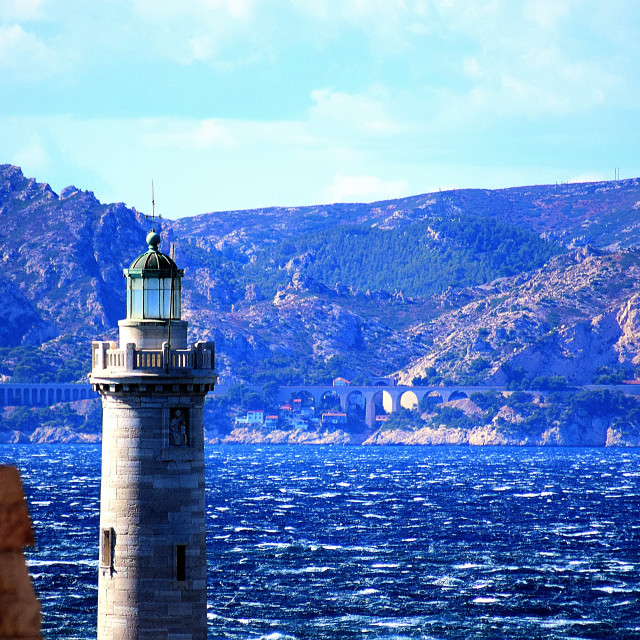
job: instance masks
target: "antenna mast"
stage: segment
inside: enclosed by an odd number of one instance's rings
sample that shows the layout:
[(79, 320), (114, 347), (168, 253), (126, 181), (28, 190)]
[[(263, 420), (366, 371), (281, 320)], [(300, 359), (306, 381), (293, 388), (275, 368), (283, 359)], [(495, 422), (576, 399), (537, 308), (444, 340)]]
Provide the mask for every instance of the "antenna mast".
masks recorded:
[(154, 182), (152, 178), (152, 232), (155, 232), (155, 205), (154, 186)]
[(160, 220), (162, 219), (162, 215), (156, 216), (155, 211), (155, 201), (154, 186), (154, 182), (152, 179), (152, 201), (151, 199), (152, 207), (152, 214), (150, 215), (145, 214), (144, 218), (152, 220), (152, 232), (156, 233), (155, 232), (155, 222), (156, 218)]

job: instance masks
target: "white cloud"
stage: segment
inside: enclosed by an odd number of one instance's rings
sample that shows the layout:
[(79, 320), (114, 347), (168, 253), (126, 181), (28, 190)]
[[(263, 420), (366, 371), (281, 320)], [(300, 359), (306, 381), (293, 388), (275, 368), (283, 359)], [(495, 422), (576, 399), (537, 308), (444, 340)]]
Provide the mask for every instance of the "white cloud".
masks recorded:
[(352, 131), (362, 131), (369, 134), (386, 135), (401, 133), (404, 129), (403, 125), (395, 120), (389, 112), (387, 105), (390, 101), (390, 95), (379, 87), (375, 87), (364, 95), (351, 94), (344, 92), (338, 92), (327, 89), (319, 89), (312, 91), (311, 98), (315, 104), (310, 111), (312, 120), (323, 121), (333, 126), (340, 125), (348, 127)]
[[(527, 2), (469, 0), (464, 2), (464, 12), (460, 2), (439, 3), (440, 16), (449, 33), (465, 38), (473, 51), (462, 58), (459, 69), (475, 84), (470, 97), (483, 96), (482, 104), (489, 111), (516, 116), (522, 112), (531, 117), (580, 113), (602, 104), (631, 103), (630, 94), (637, 96), (637, 83), (633, 60), (637, 59), (640, 24), (637, 19), (639, 7), (625, 0), (612, 0), (605, 5), (593, 0), (578, 2), (574, 0), (534, 0)], [(619, 26), (633, 22), (637, 26), (626, 30), (625, 35), (614, 40), (608, 34), (611, 20)], [(486, 112), (479, 112), (480, 116), (486, 118)]]
[(568, 179), (569, 183), (599, 182), (613, 179), (613, 170), (612, 175), (606, 178), (603, 174), (594, 172), (590, 173), (584, 173)]
[(139, 138), (141, 144), (150, 149), (159, 148), (176, 148), (182, 150), (202, 150), (216, 148), (228, 148), (236, 145), (236, 141), (223, 121), (212, 119), (195, 120), (172, 118), (151, 118), (140, 121), (139, 127), (141, 131)]
[(525, 17), (534, 21), (537, 25), (546, 30), (554, 30), (558, 25), (559, 21), (567, 16), (575, 3), (570, 0), (564, 2), (556, 0), (533, 0), (525, 4), (524, 11)]
[(57, 55), (33, 34), (25, 31), (20, 24), (9, 25), (0, 26), (0, 70), (20, 72), (22, 76), (30, 78), (41, 77), (57, 65)]
[(336, 175), (331, 184), (326, 187), (324, 194), (327, 202), (367, 202), (395, 198), (407, 195), (408, 183), (404, 180), (385, 181), (375, 176), (367, 175), (350, 176)]
[(40, 136), (36, 135), (32, 135), (30, 140), (13, 154), (10, 160), (12, 164), (22, 167), (26, 173), (42, 171), (50, 164), (48, 155), (41, 140)]
[(216, 15), (227, 14), (235, 19), (247, 19), (253, 16), (256, 0), (182, 0), (178, 3), (173, 0), (133, 0), (133, 4), (137, 13), (145, 18), (163, 22), (167, 20), (174, 20), (181, 17), (206, 19)]
[(252, 0), (171, 0), (133, 0), (133, 6), (137, 29), (147, 50), (152, 50), (155, 55), (187, 65), (197, 62), (209, 62), (225, 70), (234, 69), (255, 60), (254, 50), (265, 51), (263, 33), (267, 23), (257, 20), (256, 12), (257, 2)]
[(44, 0), (3, 0), (0, 4), (0, 20), (7, 22), (35, 20), (40, 20), (43, 16), (42, 6)]

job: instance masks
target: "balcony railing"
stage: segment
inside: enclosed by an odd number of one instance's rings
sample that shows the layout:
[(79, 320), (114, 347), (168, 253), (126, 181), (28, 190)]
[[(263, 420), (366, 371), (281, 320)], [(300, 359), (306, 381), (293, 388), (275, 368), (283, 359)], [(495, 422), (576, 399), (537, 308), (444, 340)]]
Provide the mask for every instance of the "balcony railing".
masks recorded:
[(162, 350), (137, 350), (132, 342), (123, 349), (118, 349), (116, 342), (106, 341), (94, 341), (92, 345), (92, 367), (94, 375), (101, 370), (128, 372), (148, 372), (153, 373), (172, 372), (190, 370), (213, 370), (215, 366), (215, 346), (213, 342), (197, 342), (188, 349), (180, 350), (169, 349), (168, 344), (164, 342)]

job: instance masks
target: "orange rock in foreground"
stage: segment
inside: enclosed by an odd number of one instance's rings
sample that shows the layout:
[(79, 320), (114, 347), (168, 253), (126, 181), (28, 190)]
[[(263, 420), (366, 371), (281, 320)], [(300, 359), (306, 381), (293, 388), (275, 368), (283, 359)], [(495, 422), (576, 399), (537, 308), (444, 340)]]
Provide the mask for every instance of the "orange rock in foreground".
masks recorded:
[(0, 639), (31, 640), (40, 639), (41, 622), (39, 602), (33, 589), (23, 554), (24, 547), (34, 545), (34, 538), (30, 520), (18, 471), (15, 467), (0, 465)]

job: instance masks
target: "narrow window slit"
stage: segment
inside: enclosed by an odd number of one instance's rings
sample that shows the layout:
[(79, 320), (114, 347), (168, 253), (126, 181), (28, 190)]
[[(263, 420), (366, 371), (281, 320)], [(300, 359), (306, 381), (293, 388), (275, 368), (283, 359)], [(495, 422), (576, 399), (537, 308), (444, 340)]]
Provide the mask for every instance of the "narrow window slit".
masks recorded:
[(115, 538), (114, 530), (111, 528), (103, 528), (101, 534), (100, 557), (100, 565), (104, 568), (113, 569), (113, 561)]
[(186, 581), (186, 545), (182, 544), (178, 544), (176, 547), (176, 581)]

